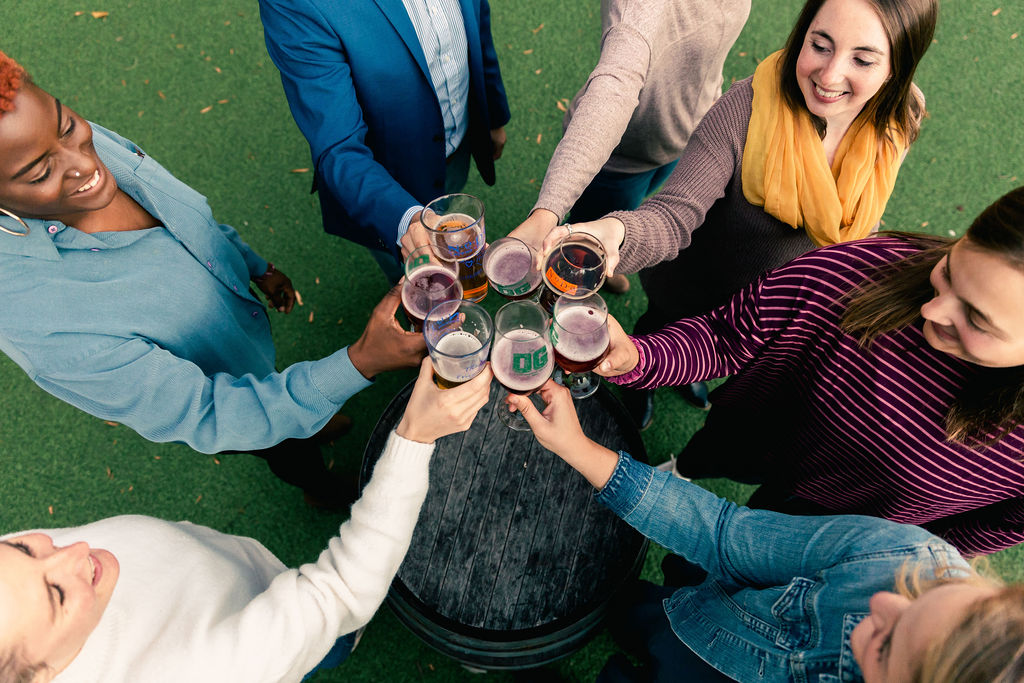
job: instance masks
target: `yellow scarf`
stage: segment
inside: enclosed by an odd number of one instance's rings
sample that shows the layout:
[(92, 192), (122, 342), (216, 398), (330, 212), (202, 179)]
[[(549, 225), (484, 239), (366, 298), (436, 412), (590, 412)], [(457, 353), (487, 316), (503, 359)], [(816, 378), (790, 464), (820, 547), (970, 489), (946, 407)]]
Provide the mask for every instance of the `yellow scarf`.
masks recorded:
[(873, 126), (863, 115), (857, 118), (842, 139), (830, 169), (821, 140), (807, 111), (792, 112), (780, 94), (778, 68), (782, 55), (780, 50), (766, 58), (755, 70), (752, 82), (753, 94), (752, 111), (742, 161), (742, 181), (745, 198), (752, 204), (763, 207), (767, 213), (795, 228), (804, 227), (814, 243), (819, 246), (859, 239), (868, 236), (879, 222), (893, 188), (906, 145), (903, 137), (893, 130), (891, 134), (897, 145), (880, 144)]

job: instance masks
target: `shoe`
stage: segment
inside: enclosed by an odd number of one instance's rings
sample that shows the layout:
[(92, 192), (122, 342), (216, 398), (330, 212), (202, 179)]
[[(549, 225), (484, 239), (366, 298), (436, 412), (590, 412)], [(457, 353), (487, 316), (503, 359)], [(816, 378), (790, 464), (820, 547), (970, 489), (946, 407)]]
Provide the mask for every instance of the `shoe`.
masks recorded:
[(358, 477), (354, 475), (339, 475), (329, 471), (327, 475), (315, 484), (308, 484), (303, 487), (303, 496), (306, 504), (315, 509), (330, 512), (346, 510), (354, 503), (358, 496)]
[(664, 472), (670, 472), (675, 477), (687, 481), (692, 481), (691, 479), (683, 476), (676, 470), (676, 456), (670, 454), (670, 459), (656, 466), (655, 469)]
[(630, 282), (626, 276), (622, 274), (614, 274), (606, 279), (603, 288), (609, 292), (617, 294), (622, 294), (628, 292), (630, 289)]
[(708, 388), (706, 382), (697, 382), (690, 384), (676, 387), (677, 393), (689, 403), (699, 409), (707, 411), (711, 406), (708, 395)]
[(649, 389), (622, 389), (620, 394), (622, 402), (628, 413), (640, 431), (646, 430), (653, 423), (653, 399), (654, 391)]

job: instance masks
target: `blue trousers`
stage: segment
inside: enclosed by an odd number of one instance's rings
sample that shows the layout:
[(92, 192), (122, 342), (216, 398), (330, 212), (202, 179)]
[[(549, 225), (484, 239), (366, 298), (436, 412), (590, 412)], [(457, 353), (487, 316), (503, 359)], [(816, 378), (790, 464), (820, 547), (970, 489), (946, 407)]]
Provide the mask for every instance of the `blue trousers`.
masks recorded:
[(646, 172), (632, 174), (601, 170), (595, 177), (576, 202), (570, 211), (569, 220), (573, 222), (581, 222), (595, 220), (613, 211), (635, 209), (651, 194), (657, 191), (673, 170), (678, 161), (674, 161)]
[(340, 637), (332, 648), (318, 665), (304, 676), (302, 680), (307, 680), (315, 673), (321, 670), (326, 669), (335, 668), (344, 662), (352, 651), (354, 644), (356, 632), (351, 632)]

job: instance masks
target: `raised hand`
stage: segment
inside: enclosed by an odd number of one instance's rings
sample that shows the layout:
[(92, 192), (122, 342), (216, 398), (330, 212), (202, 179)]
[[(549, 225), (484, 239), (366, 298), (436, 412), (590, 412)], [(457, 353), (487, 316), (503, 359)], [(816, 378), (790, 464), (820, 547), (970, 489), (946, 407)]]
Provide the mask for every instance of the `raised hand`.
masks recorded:
[(432, 443), (438, 438), (454, 433), (464, 431), (470, 427), (477, 413), (488, 401), (492, 375), (488, 364), (479, 375), (459, 386), (446, 390), (439, 389), (433, 382), (433, 371), (430, 359), (426, 357), (421, 363), (419, 375), (403, 416), (396, 429), (396, 433), (406, 439), (423, 443)]

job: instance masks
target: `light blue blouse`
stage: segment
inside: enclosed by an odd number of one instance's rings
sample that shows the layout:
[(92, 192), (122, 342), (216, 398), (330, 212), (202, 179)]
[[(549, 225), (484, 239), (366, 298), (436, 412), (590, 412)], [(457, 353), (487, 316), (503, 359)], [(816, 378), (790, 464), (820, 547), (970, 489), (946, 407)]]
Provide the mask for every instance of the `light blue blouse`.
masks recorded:
[[(243, 242), (232, 227), (216, 223), (204, 197), (177, 179), (128, 140), (92, 123), (96, 151), (120, 186), (163, 225), (145, 230), (86, 234), (56, 221), (26, 220), (32, 232), (23, 238), (0, 233), (0, 293), (5, 305), (0, 321), (0, 348), (44, 390), (94, 416), (127, 425), (152, 442), (182, 442), (203, 453), (267, 448), (287, 438), (304, 438), (316, 433), (350, 396), (370, 384), (351, 363), (346, 347), (321, 360), (296, 363), (280, 373), (275, 370), (275, 353), (265, 306), (249, 291), (249, 280), (265, 272), (268, 263)], [(16, 222), (0, 215), (1, 224), (13, 231), (24, 231)]]
[(595, 497), (647, 537), (707, 570), (708, 577), (702, 585), (678, 589), (663, 605), (673, 632), (691, 650), (721, 672), (739, 681), (829, 683), (862, 681), (862, 674), (850, 648), (850, 633), (869, 612), (869, 598), (876, 592), (893, 590), (896, 573), (904, 564), (932, 571), (942, 569), (968, 572), (968, 565), (953, 547), (921, 528), (867, 516), (793, 516), (737, 506), (696, 485), (639, 463), (623, 452), (611, 479)]

